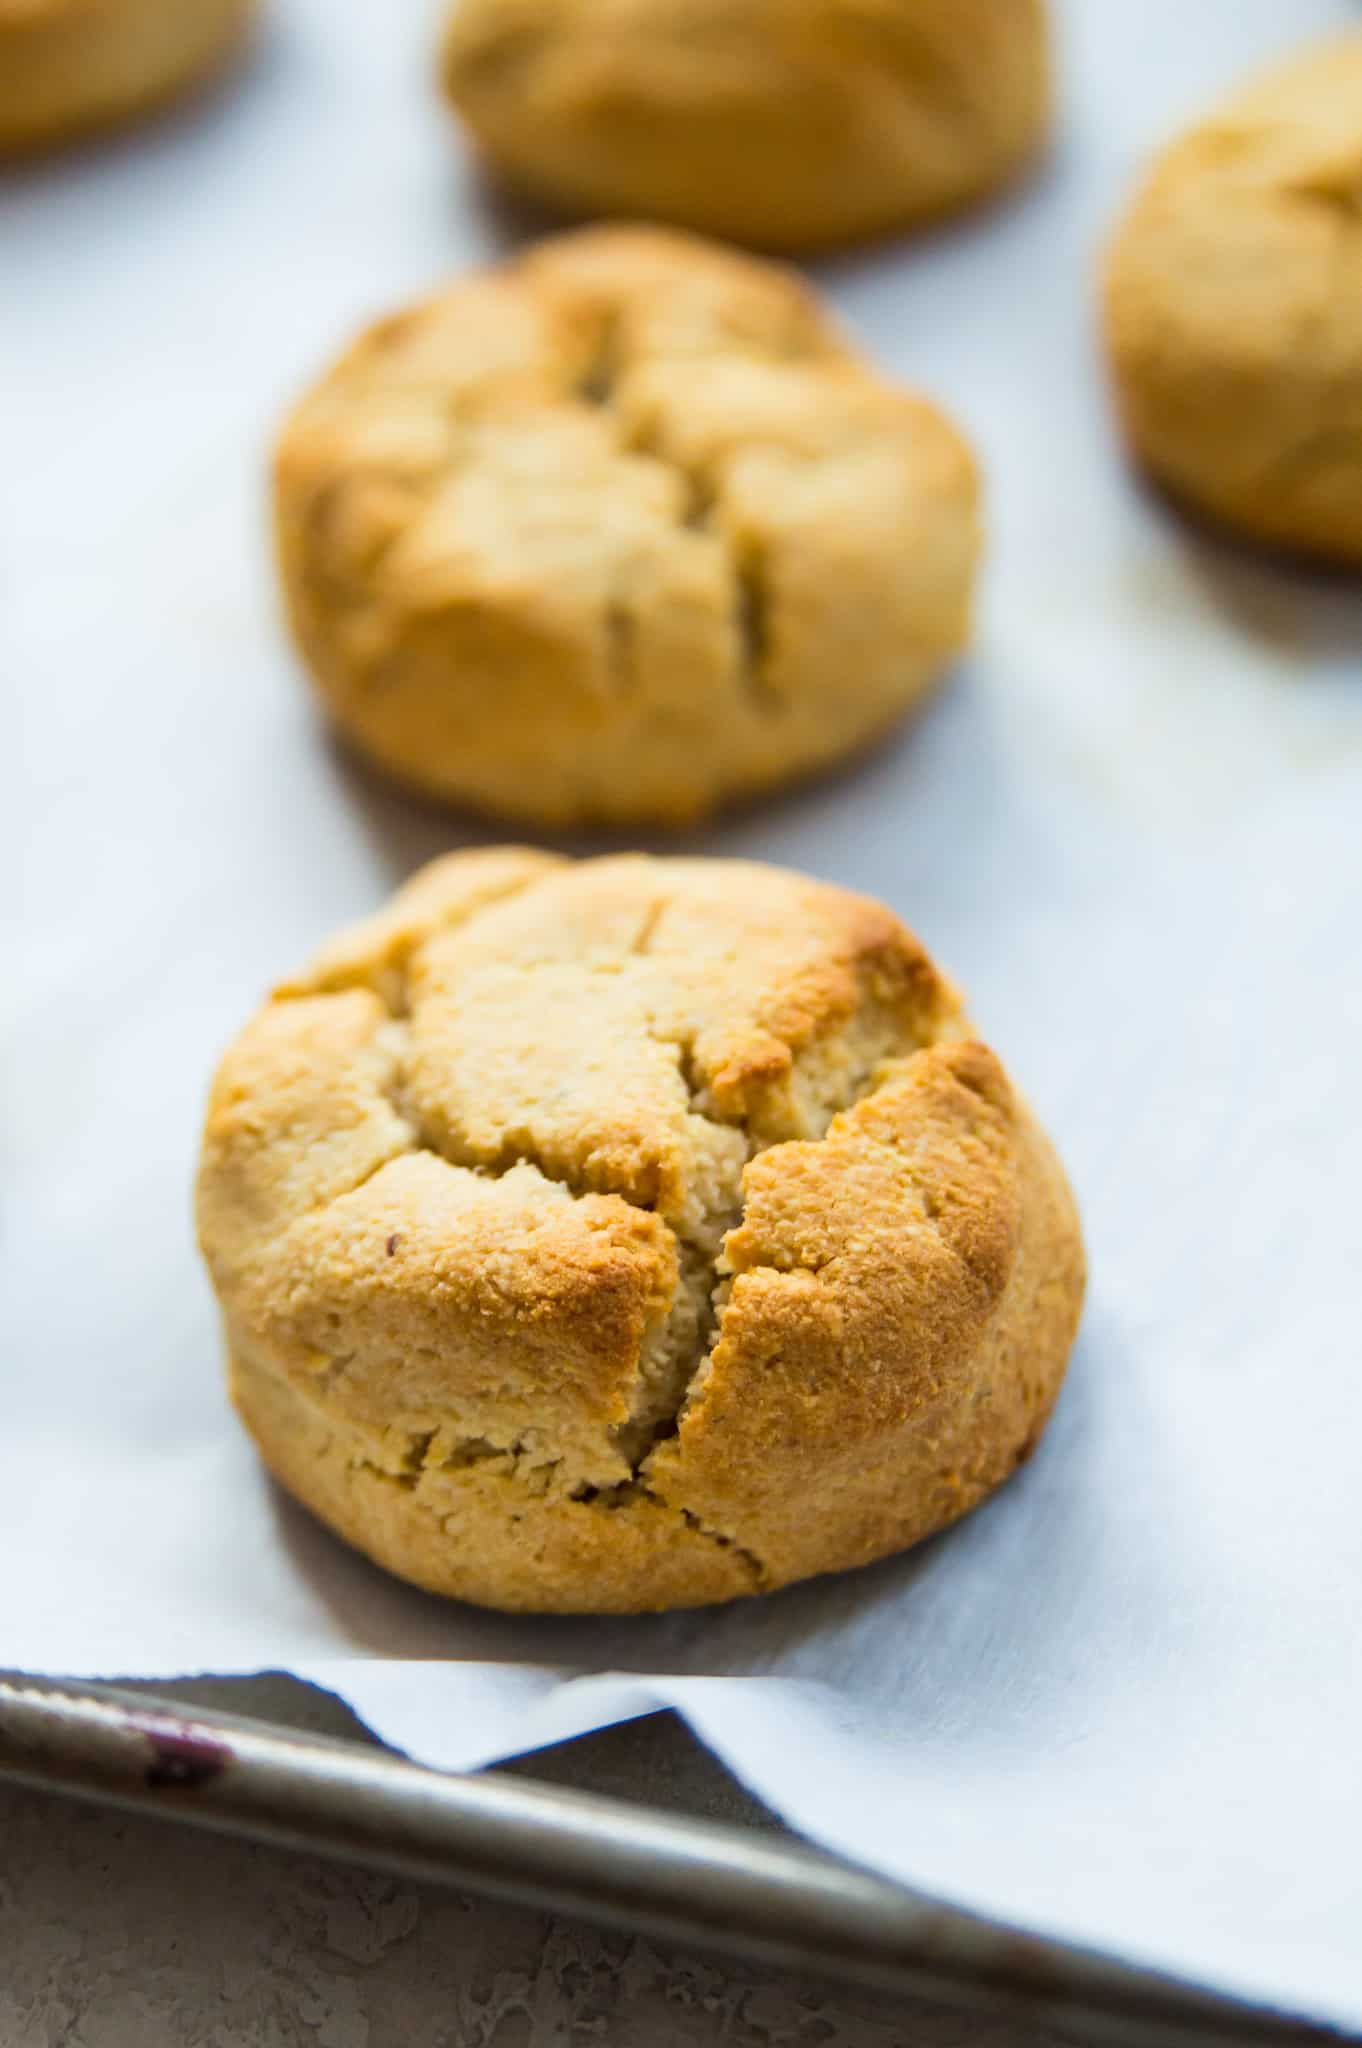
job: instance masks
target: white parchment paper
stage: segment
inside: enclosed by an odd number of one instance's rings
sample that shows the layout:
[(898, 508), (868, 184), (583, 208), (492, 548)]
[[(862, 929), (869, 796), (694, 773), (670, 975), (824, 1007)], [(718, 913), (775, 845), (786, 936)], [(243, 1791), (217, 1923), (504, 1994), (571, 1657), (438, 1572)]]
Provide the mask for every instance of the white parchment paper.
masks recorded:
[(975, 1011), (1055, 1130), (1082, 1197), (1093, 1260), (1091, 1308), (1052, 1432), (1028, 1470), (970, 1523), (906, 1559), (731, 1610), (646, 1621), (519, 1622), (440, 1605), (383, 1578), (271, 1491), (224, 1406), (212, 1305), (193, 1252), (187, 1200), (204, 1087), (215, 1056), (271, 979), (460, 830), (371, 783), (337, 757), (313, 721), (277, 625), (262, 522), (264, 448), (278, 411), (356, 322), (524, 232), (478, 191), (429, 92), (429, 12), (420, 4), (279, 0), (260, 58), (234, 89), (149, 132), (6, 176), (0, 202), (5, 827), (24, 898), (6, 992), (5, 1334), (0, 1422), (0, 1663), (89, 1674), (286, 1667), (336, 1687), (385, 1735), (432, 1762), (467, 1764), (668, 1702), (795, 1826), (886, 1871), (990, 1912), (1362, 2028), (1362, 1198), (1362, 602), (1345, 584), (1296, 576), (1191, 533), (1141, 498), (1115, 457), (1093, 352), (1089, 279), (1093, 246), (1146, 149), (1246, 67), (1356, 13), (1341, 0), (1073, 0), (1061, 10), (1068, 106), (1053, 167), (1013, 201), (923, 243), (822, 265), (818, 277), (882, 362), (938, 393), (977, 436), (990, 469), (992, 547), (977, 651), (918, 728), (857, 772), (723, 825), (699, 846), (789, 862), (889, 899), (973, 994)]

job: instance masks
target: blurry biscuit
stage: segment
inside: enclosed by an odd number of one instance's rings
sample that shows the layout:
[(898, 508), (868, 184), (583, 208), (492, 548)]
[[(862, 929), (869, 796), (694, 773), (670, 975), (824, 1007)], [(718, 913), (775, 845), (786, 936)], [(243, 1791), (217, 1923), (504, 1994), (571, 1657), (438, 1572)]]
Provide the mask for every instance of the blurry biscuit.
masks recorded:
[(1042, 0), (590, 0), (460, 0), (450, 18), (441, 60), (446, 91), (491, 165), (526, 193), (573, 212), (658, 219), (763, 248), (798, 250), (894, 231), (957, 209), (1006, 181), (1044, 142), (1050, 119), (1049, 31)]
[(660, 230), (595, 229), (545, 242), (503, 269), (474, 276), (367, 331), (296, 408), (280, 436), (274, 475), (279, 562), (293, 632), (329, 712), (353, 742), (386, 769), (438, 796), (549, 826), (590, 820), (678, 822), (826, 765), (876, 737), (927, 691), (966, 639), (978, 543), (977, 482), (968, 448), (932, 404), (871, 374), (797, 279), (758, 261)]
[(1257, 539), (1348, 563), (1362, 562), (1362, 33), (1315, 48), (1252, 83), (1161, 154), (1110, 243), (1104, 282), (1105, 328), (1118, 408), (1132, 451), (1153, 475), (1190, 506)]
[(255, 12), (254, 0), (0, 0), (0, 154), (51, 146), (95, 128), (132, 118), (170, 99), (212, 73), (241, 43)]

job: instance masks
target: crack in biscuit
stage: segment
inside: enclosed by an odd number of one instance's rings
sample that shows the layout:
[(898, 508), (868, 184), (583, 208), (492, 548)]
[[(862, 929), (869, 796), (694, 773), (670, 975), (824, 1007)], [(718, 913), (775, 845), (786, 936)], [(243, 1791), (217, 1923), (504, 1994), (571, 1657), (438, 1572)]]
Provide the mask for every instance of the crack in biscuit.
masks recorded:
[[(609, 1194), (656, 1218), (671, 1235), (676, 1257), (676, 1284), (669, 1309), (644, 1335), (629, 1414), (609, 1429), (609, 1442), (629, 1464), (635, 1478), (659, 1443), (676, 1433), (691, 1381), (707, 1356), (716, 1326), (715, 1294), (719, 1285), (718, 1264), (727, 1233), (742, 1219), (741, 1168), (761, 1145), (742, 1124), (725, 1122), (707, 1112), (690, 1042), (660, 1039), (674, 1053), (687, 1100), (686, 1117), (725, 1138), (741, 1140), (744, 1156), (730, 1182), (721, 1179), (714, 1198), (703, 1204), (691, 1229), (661, 1212), (656, 1198), (644, 1199), (627, 1187), (602, 1185), (547, 1155), (526, 1132), (508, 1132), (493, 1159), (461, 1140), (458, 1131), (423, 1114), (408, 1086), (403, 1053), (399, 1052), (390, 1085), (390, 1101), (412, 1133), (411, 1151), (426, 1151), (460, 1169), (493, 1182), (527, 1165), (577, 1200)], [(634, 940), (633, 951), (642, 955), (668, 904), (664, 898), (652, 906)], [(409, 1039), (409, 1027), (389, 1023), (385, 1029), (401, 1028)]]
[(616, 387), (623, 368), (621, 347), (622, 327), (622, 310), (609, 306), (603, 312), (592, 355), (576, 386), (577, 394), (586, 404), (607, 409), (612, 405)]
[(682, 509), (680, 523), (683, 529), (694, 531), (713, 531), (713, 517), (718, 500), (717, 490), (711, 478), (699, 472), (690, 472), (686, 477), (688, 491), (687, 500)]
[(758, 1591), (764, 1587), (769, 1576), (768, 1569), (758, 1554), (731, 1536), (706, 1524), (693, 1510), (672, 1503), (653, 1489), (637, 1474), (629, 1479), (609, 1488), (586, 1487), (571, 1496), (574, 1501), (612, 1511), (627, 1507), (637, 1501), (646, 1500), (682, 1522), (685, 1527), (742, 1561), (753, 1575)]
[[(275, 1003), (364, 989), (378, 997), (393, 1024), (406, 1025), (410, 1015), (410, 969), (413, 958), (434, 940), (471, 924), (489, 909), (507, 904), (544, 880), (546, 869), (537, 868), (440, 907), (424, 918), (417, 912), (408, 926), (392, 916), (392, 906), (342, 934), (343, 952), (335, 948), (322, 951), (296, 979), (278, 984), (271, 993)], [(402, 908), (406, 888), (393, 901)], [(550, 862), (546, 872), (557, 872), (558, 863)], [(386, 928), (396, 923), (396, 929), (386, 934)]]
[(739, 676), (750, 702), (767, 714), (780, 708), (782, 700), (769, 681), (769, 671), (772, 647), (772, 597), (768, 577), (766, 551), (754, 535), (749, 535), (742, 544), (732, 548), (736, 625), (741, 656)]
[[(496, 1464), (500, 1453), (493, 1451), (486, 1455), (458, 1456), (425, 1463), (410, 1469), (395, 1469), (363, 1455), (349, 1459), (348, 1469), (353, 1472), (361, 1472), (398, 1490), (419, 1497), (422, 1482), (429, 1477), (473, 1468), (482, 1469)], [(539, 1477), (539, 1483), (523, 1474), (517, 1462), (509, 1470), (485, 1471), (483, 1476), (514, 1485), (529, 1498), (543, 1499), (549, 1492), (553, 1473), (562, 1461), (554, 1460), (528, 1466), (528, 1473)], [(471, 1445), (479, 1440), (469, 1439)]]
[(637, 687), (638, 676), (636, 657), (637, 631), (637, 616), (626, 596), (617, 594), (608, 600), (603, 617), (606, 670), (613, 693), (620, 698), (629, 694)]
[[(617, 397), (633, 369), (649, 358), (631, 358), (623, 346), (623, 314), (616, 308), (606, 314), (596, 352), (578, 388), (578, 396), (611, 419), (621, 454), (654, 463), (685, 486), (676, 521), (677, 530), (706, 534), (722, 552), (731, 589), (730, 611), (734, 623), (735, 681), (745, 699), (765, 716), (781, 710), (783, 701), (768, 681), (774, 606), (765, 539), (750, 531), (739, 540), (726, 531), (719, 516), (726, 500), (723, 467), (711, 461), (686, 461), (667, 445), (652, 423), (632, 421)], [(635, 680), (634, 646), (637, 622), (626, 600), (617, 594), (608, 601), (603, 620), (607, 669), (621, 691)], [(799, 349), (781, 348), (774, 340), (759, 347), (751, 340), (714, 352), (753, 357), (772, 366), (805, 358)]]
[(704, 534), (722, 553), (730, 588), (729, 612), (733, 622), (735, 656), (734, 681), (749, 704), (766, 716), (783, 708), (783, 700), (769, 679), (775, 605), (766, 539), (750, 529), (739, 538), (726, 529), (721, 516), (726, 502), (723, 471), (713, 463), (684, 461), (668, 448), (650, 426), (636, 424), (621, 436), (621, 447), (634, 458), (650, 460), (683, 483), (685, 493), (675, 522), (679, 531)]
[(1351, 175), (1340, 175), (1336, 168), (1331, 172), (1321, 171), (1292, 180), (1285, 189), (1288, 196), (1316, 208), (1351, 228), (1362, 224), (1362, 165), (1352, 168)]
[[(751, 1570), (758, 1583), (758, 1589), (764, 1587), (769, 1577), (768, 1569), (758, 1554), (732, 1537), (707, 1525), (691, 1509), (681, 1507), (676, 1511), (687, 1528), (732, 1554)], [(666, 1507), (672, 1505), (645, 1487), (644, 1496)]]
[(648, 955), (653, 938), (669, 905), (669, 899), (664, 896), (656, 899), (649, 905), (631, 942), (630, 951), (636, 958)]
[[(627, 1475), (606, 1487), (580, 1480), (563, 1498), (611, 1512), (642, 1498), (743, 1560), (760, 1586), (766, 1573), (762, 1561), (733, 1535), (705, 1526), (692, 1511), (656, 1492), (648, 1483), (649, 1464), (662, 1445), (678, 1436), (686, 1410), (703, 1385), (717, 1348), (734, 1276), (724, 1260), (727, 1238), (744, 1220), (744, 1171), (753, 1158), (786, 1140), (755, 1129), (748, 1114), (727, 1119), (716, 1113), (709, 1083), (697, 1063), (694, 1032), (651, 1034), (674, 1055), (688, 1123), (723, 1138), (707, 1164), (713, 1185), (704, 1192), (704, 1153), (692, 1150), (699, 1207), (690, 1222), (661, 1213), (657, 1202), (623, 1186), (596, 1185), (577, 1167), (550, 1157), (526, 1130), (510, 1131), (493, 1159), (461, 1139), (457, 1128), (432, 1118), (414, 1098), (411, 1080), (411, 974), (424, 948), (449, 932), (471, 928), (484, 914), (536, 889), (548, 876), (536, 872), (481, 900), (460, 903), (404, 936), (381, 943), (376, 958), (354, 957), (340, 973), (323, 974), (323, 994), (362, 986), (378, 996), (386, 1012), (376, 1028), (392, 1058), (379, 1086), (410, 1135), (409, 1146), (376, 1162), (349, 1188), (331, 1193), (323, 1207), (344, 1200), (398, 1158), (425, 1151), (484, 1180), (496, 1181), (527, 1165), (577, 1200), (610, 1194), (657, 1218), (672, 1236), (677, 1273), (671, 1304), (641, 1340), (628, 1415), (607, 1429), (608, 1444), (628, 1465)], [(930, 1041), (915, 1024), (876, 1010), (873, 986), (864, 982), (858, 1003), (833, 1032), (813, 1039), (791, 1055), (791, 1076), (807, 1084), (798, 1108), (806, 1129), (797, 1142), (822, 1141), (835, 1117), (878, 1091), (892, 1063)], [(413, 1492), (427, 1474), (473, 1469), (541, 1498), (550, 1493), (568, 1459), (518, 1436), (502, 1444), (478, 1432), (461, 1435), (448, 1419), (410, 1433), (393, 1466), (360, 1455), (355, 1466)], [(647, 903), (616, 967), (647, 956), (674, 897), (664, 891)], [(866, 1032), (865, 1048), (837, 1078), (819, 1066), (854, 1036), (858, 1022)], [(347, 1356), (336, 1355), (305, 1389), (318, 1408), (343, 1372)], [(814, 1266), (775, 1269), (816, 1273)]]
[[(565, 410), (579, 404), (605, 423), (618, 460), (650, 460), (685, 487), (675, 523), (678, 531), (706, 534), (723, 554), (731, 590), (730, 611), (734, 624), (734, 681), (740, 696), (765, 717), (783, 708), (783, 699), (768, 683), (772, 601), (765, 541), (749, 533), (738, 543), (719, 519), (726, 493), (725, 468), (744, 447), (767, 446), (768, 436), (757, 434), (730, 450), (723, 461), (688, 461), (667, 445), (655, 421), (630, 417), (627, 388), (633, 373), (668, 359), (660, 350), (629, 345), (628, 308), (621, 302), (597, 308), (598, 329), (586, 365), (564, 379), (557, 403)], [(417, 517), (455, 478), (479, 466), (476, 429), (515, 423), (515, 409), (484, 393), (452, 387), (441, 395), (441, 412), (451, 432), (445, 447), (409, 472), (394, 474), (370, 467), (334, 473), (313, 498), (307, 514), (308, 578), (327, 606), (346, 612), (377, 626), (388, 608), (382, 585), (384, 569)], [(769, 334), (715, 335), (701, 359), (712, 363), (736, 358), (772, 367), (845, 368), (846, 358), (829, 335), (824, 342), (775, 329)], [(611, 595), (599, 617), (605, 669), (622, 695), (636, 680), (636, 622), (626, 597)], [(366, 692), (378, 687), (386, 658), (376, 631), (373, 658), (361, 661)], [(358, 364), (338, 380), (341, 389), (364, 395), (368, 379)], [(565, 368), (547, 343), (544, 366), (550, 381)], [(410, 323), (394, 327), (393, 339), (400, 344), (409, 337)], [(400, 498), (404, 516), (394, 516)]]
[[(429, 1476), (476, 1468), (482, 1477), (523, 1490), (530, 1498), (542, 1499), (551, 1491), (553, 1476), (564, 1461), (557, 1458), (536, 1461), (521, 1454), (517, 1444), (502, 1448), (481, 1437), (458, 1440), (436, 1458), (425, 1455), (430, 1445), (443, 1432), (433, 1431), (413, 1435), (396, 1468), (363, 1456), (352, 1458), (348, 1467), (408, 1494), (419, 1495), (422, 1481)], [(611, 1513), (645, 1500), (717, 1548), (730, 1553), (750, 1571), (756, 1591), (765, 1587), (769, 1571), (759, 1556), (727, 1533), (707, 1525), (693, 1510), (670, 1503), (636, 1475), (607, 1488), (583, 1485), (566, 1496), (565, 1504)]]
[[(629, 1476), (606, 1489), (587, 1484), (568, 1498), (613, 1509), (644, 1496), (747, 1559), (759, 1574), (761, 1563), (734, 1538), (704, 1527), (689, 1511), (665, 1500), (647, 1485), (648, 1465), (661, 1446), (678, 1435), (686, 1409), (703, 1382), (722, 1334), (722, 1320), (734, 1276), (724, 1270), (724, 1245), (731, 1231), (741, 1226), (744, 1210), (740, 1172), (730, 1200), (705, 1210), (693, 1236), (659, 1213), (655, 1202), (638, 1200), (622, 1189), (608, 1191), (658, 1219), (671, 1234), (676, 1249), (677, 1279), (671, 1306), (652, 1332), (659, 1370), (649, 1374), (647, 1334), (640, 1349), (634, 1407), (608, 1434), (610, 1443), (629, 1462)], [(519, 1439), (502, 1446), (483, 1436), (453, 1437), (445, 1425), (412, 1434), (398, 1472), (363, 1459), (356, 1462), (396, 1482), (415, 1486), (424, 1472), (511, 1460), (497, 1475), (543, 1496), (565, 1459), (535, 1457)], [(606, 1192), (556, 1167), (529, 1143), (511, 1147), (492, 1164), (450, 1145), (447, 1134), (431, 1131), (410, 1103), (399, 1054), (390, 1099), (413, 1133), (412, 1152), (423, 1150), (485, 1180), (499, 1180), (518, 1167), (529, 1166), (579, 1200)], [(668, 1039), (687, 1095), (688, 1115), (716, 1130), (740, 1134), (746, 1145), (746, 1163), (781, 1140), (763, 1141), (742, 1123), (723, 1123), (701, 1106), (708, 1093), (695, 1071), (693, 1043)], [(825, 1105), (825, 1125), (884, 1085), (884, 1066), (897, 1055), (889, 1051)], [(334, 1368), (311, 1382), (311, 1391), (323, 1396), (340, 1373), (341, 1359), (331, 1360)], [(662, 898), (645, 918), (644, 935), (650, 937), (668, 904)], [(427, 1456), (443, 1435), (450, 1440), (438, 1458)], [(361, 1186), (390, 1162), (382, 1160), (355, 1185)], [(807, 1264), (774, 1270), (818, 1272)], [(380, 1028), (393, 1031), (393, 1019)]]

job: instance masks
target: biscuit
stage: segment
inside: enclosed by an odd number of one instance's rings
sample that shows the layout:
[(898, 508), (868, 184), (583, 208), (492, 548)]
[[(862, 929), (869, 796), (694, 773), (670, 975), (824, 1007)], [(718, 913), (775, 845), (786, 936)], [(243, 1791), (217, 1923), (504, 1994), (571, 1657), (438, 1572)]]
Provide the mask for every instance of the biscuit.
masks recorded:
[(0, 0), (0, 154), (53, 146), (91, 130), (140, 115), (194, 85), (214, 71), (239, 46), (255, 14), (254, 0)]
[(297, 1498), (380, 1565), (434, 1592), (513, 1611), (643, 1611), (721, 1601), (886, 1556), (957, 1519), (1006, 1479), (1037, 1439), (1059, 1388), (1081, 1307), (1085, 1262), (1072, 1200), (1056, 1156), (990, 1050), (968, 1036), (957, 996), (896, 917), (875, 902), (779, 869), (739, 862), (621, 856), (578, 862), (514, 848), (455, 853), (424, 869), (378, 916), (339, 937), (253, 1019), (225, 1056), (211, 1092), (198, 1183), (199, 1236), (223, 1313), (233, 1397), (267, 1464)]
[(923, 695), (967, 636), (978, 539), (977, 477), (966, 445), (928, 402), (872, 376), (797, 279), (749, 258), (659, 230), (594, 229), (558, 238), (370, 328), (300, 404), (282, 429), (274, 470), (278, 556), (292, 631), (327, 709), (345, 735), (384, 769), (439, 797), (549, 827), (590, 821), (684, 823), (731, 798), (773, 787), (866, 745)]
[(1119, 414), (1132, 451), (1154, 478), (1190, 507), (1257, 540), (1347, 564), (1362, 563), (1362, 34), (1354, 33), (1311, 50), (1250, 84), (1160, 155), (1110, 244), (1103, 283), (1106, 339)]
[(1051, 119), (1049, 24), (1042, 0), (590, 0), (460, 0), (449, 20), (441, 57), (444, 88), (490, 165), (526, 194), (569, 212), (655, 219), (762, 248), (798, 252), (909, 228), (970, 203), (1011, 178), (1044, 142)]

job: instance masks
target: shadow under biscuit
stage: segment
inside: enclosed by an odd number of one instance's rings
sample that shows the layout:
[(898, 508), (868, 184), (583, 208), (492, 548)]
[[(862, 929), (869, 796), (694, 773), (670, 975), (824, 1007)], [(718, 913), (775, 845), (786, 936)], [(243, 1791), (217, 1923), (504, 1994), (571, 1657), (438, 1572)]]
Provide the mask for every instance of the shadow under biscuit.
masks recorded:
[(604, 824), (557, 830), (455, 803), (446, 804), (374, 764), (320, 714), (319, 732), (337, 786), (379, 857), (384, 875), (395, 885), (441, 853), (478, 845), (525, 844), (579, 858), (634, 851), (665, 855), (719, 855), (774, 859), (808, 857), (800, 849), (824, 828), (837, 832), (851, 805), (893, 802), (894, 787), (917, 778), (913, 773), (914, 749), (928, 744), (923, 731), (935, 721), (941, 701), (965, 684), (966, 662), (944, 676), (926, 699), (856, 750), (774, 790), (737, 798), (689, 824), (674, 826)]
[[(331, 1613), (354, 1652), (401, 1660), (483, 1660), (525, 1668), (525, 1704), (559, 1680), (608, 1674), (686, 1678), (772, 1676), (822, 1687), (841, 1669), (854, 1669), (872, 1717), (890, 1696), (916, 1703), (917, 1732), (930, 1738), (930, 1701), (949, 1698), (952, 1742), (974, 1713), (995, 1717), (1000, 1703), (992, 1685), (971, 1692), (957, 1681), (961, 1665), (986, 1669), (1010, 1641), (1039, 1686), (1074, 1686), (1067, 1662), (1075, 1615), (1103, 1597), (1114, 1547), (1126, 1544), (1119, 1524), (1141, 1512), (1138, 1503), (1122, 1504), (1105, 1480), (1100, 1438), (1115, 1442), (1141, 1419), (1139, 1376), (1119, 1371), (1121, 1335), (1103, 1325), (1081, 1333), (1053, 1419), (1036, 1449), (995, 1497), (957, 1524), (894, 1558), (813, 1578), (760, 1597), (660, 1614), (584, 1616), (505, 1614), (429, 1595), (387, 1574), (328, 1530), (271, 1481), (264, 1481), (279, 1540), (312, 1593)], [(1126, 1620), (1163, 1613), (1168, 1593), (1159, 1582), (1156, 1558), (1129, 1546)], [(1099, 1662), (1081, 1676), (1088, 1697), (1104, 1683)], [(1002, 1618), (998, 1603), (1006, 1586), (1014, 1589)], [(1151, 1473), (1157, 1472), (1157, 1446), (1151, 1441)]]
[(1201, 511), (1137, 463), (1131, 463), (1131, 480), (1148, 508), (1177, 536), (1186, 568), (1228, 626), (1289, 666), (1336, 662), (1344, 675), (1362, 689), (1362, 566), (1352, 567), (1238, 532)]

